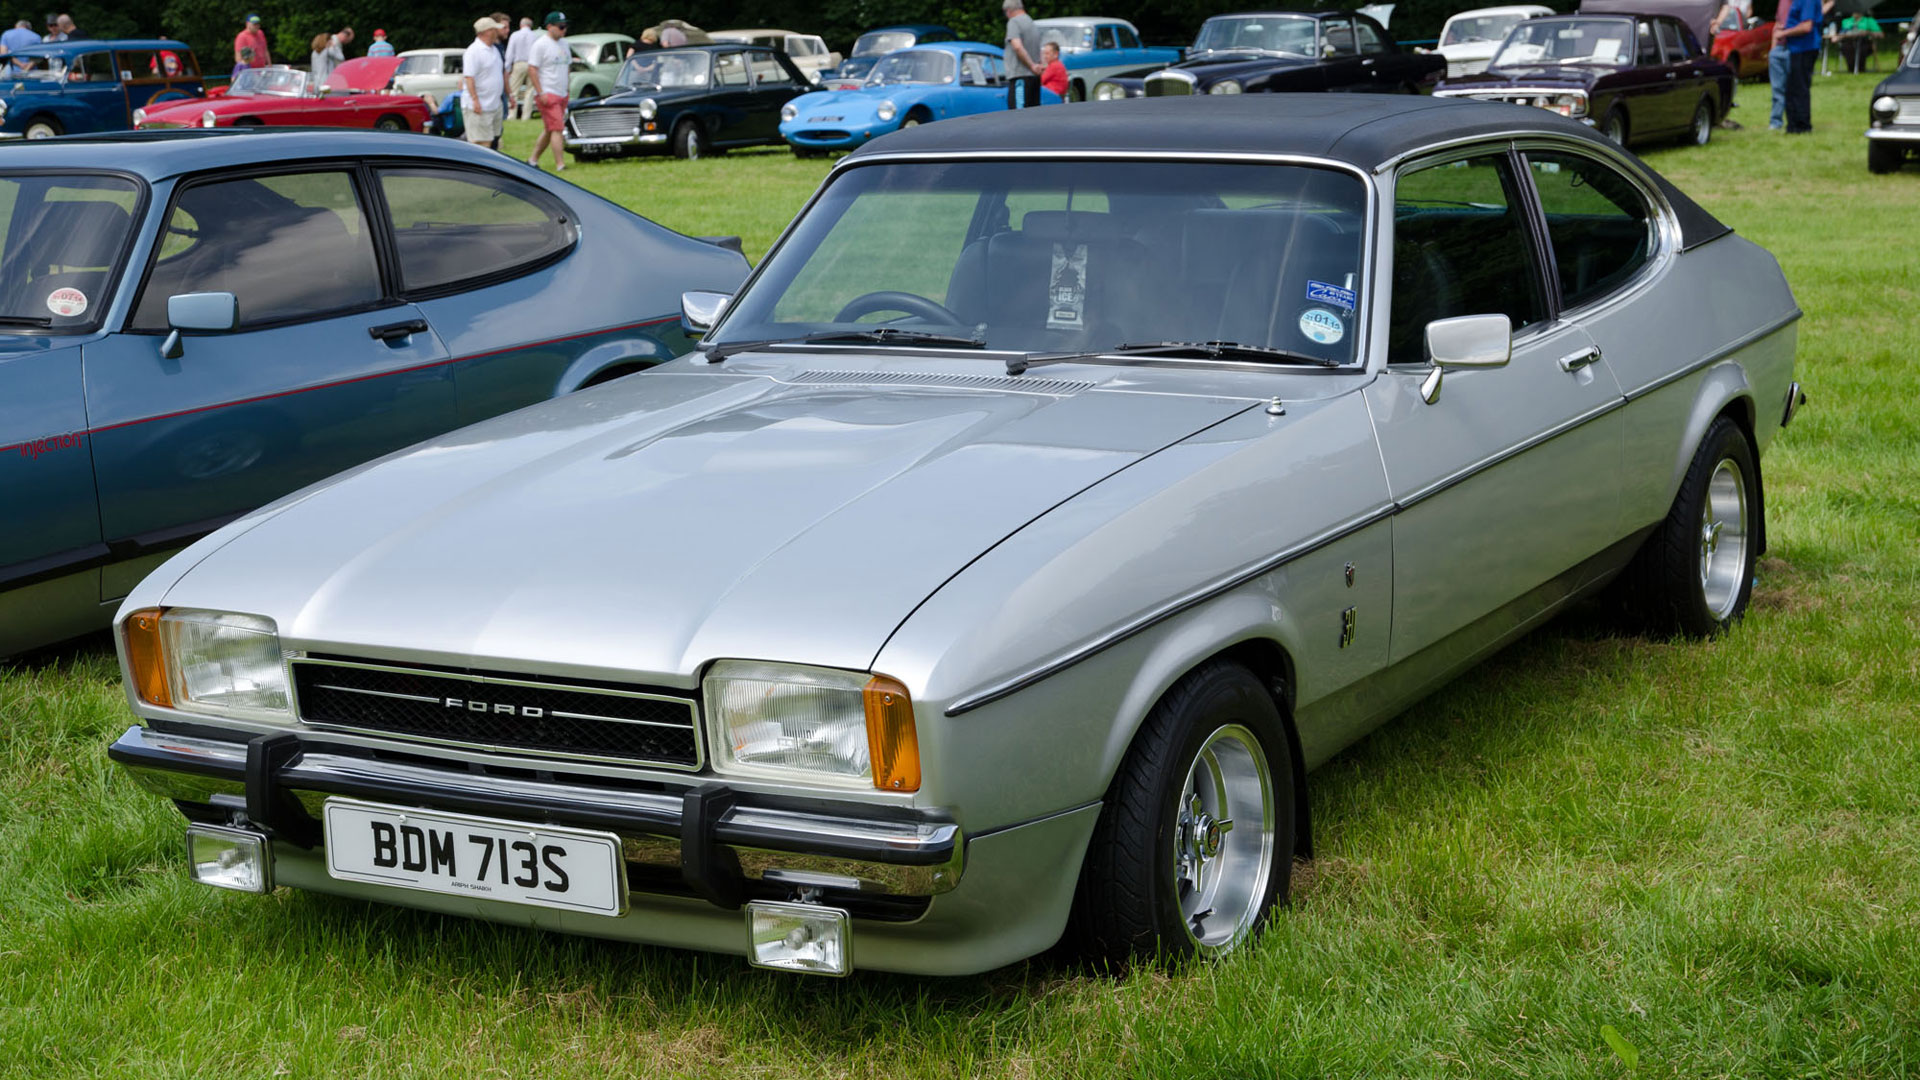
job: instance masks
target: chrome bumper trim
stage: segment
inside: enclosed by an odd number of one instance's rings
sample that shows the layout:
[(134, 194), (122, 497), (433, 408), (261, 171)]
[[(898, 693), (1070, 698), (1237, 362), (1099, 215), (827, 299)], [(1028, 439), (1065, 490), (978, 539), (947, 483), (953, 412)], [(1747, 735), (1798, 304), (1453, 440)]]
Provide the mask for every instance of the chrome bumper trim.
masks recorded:
[(1905, 128), (1869, 128), (1865, 133), (1865, 137), (1870, 140), (1883, 140), (1903, 142), (1920, 142), (1920, 126)]
[(581, 137), (568, 135), (565, 140), (565, 145), (569, 148), (577, 146), (658, 145), (667, 142), (667, 135), (662, 133), (617, 136)]
[[(606, 828), (621, 836), (628, 863), (663, 869), (683, 868), (683, 793), (676, 791), (646, 791), (479, 774), (340, 754), (314, 743), (273, 770), (274, 783), (317, 820), (327, 795), (338, 795), (511, 818), (550, 813), (559, 822)], [(711, 822), (712, 845), (731, 854), (746, 880), (801, 883), (810, 878), (842, 879), (858, 891), (883, 895), (932, 896), (955, 889), (964, 871), (965, 835), (955, 823), (926, 819), (881, 819), (760, 805), (740, 800), (715, 814)], [(143, 789), (163, 797), (244, 812), (248, 806), (249, 743), (170, 734), (133, 725), (114, 742), (108, 753)]]

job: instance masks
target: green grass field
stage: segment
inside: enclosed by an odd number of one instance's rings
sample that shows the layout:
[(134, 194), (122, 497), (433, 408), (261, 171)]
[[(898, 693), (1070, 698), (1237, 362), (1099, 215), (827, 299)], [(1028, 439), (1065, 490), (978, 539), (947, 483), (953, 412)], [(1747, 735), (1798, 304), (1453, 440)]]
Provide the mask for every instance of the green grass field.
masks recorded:
[[(808, 980), (749, 970), (740, 960), (550, 936), (288, 891), (262, 898), (218, 893), (182, 879), (179, 817), (110, 768), (102, 749), (128, 721), (108, 646), (93, 641), (0, 674), (0, 1074), (15, 1076), (761, 1077), (1055, 1077), (1590, 1076), (1895, 1078), (1920, 1074), (1920, 437), (1913, 413), (1920, 398), (1920, 278), (1912, 252), (1920, 169), (1870, 177), (1861, 133), (1874, 76), (1817, 81), (1814, 136), (1790, 139), (1765, 132), (1765, 88), (1745, 87), (1744, 131), (1720, 132), (1706, 150), (1648, 150), (1648, 160), (1722, 218), (1778, 255), (1804, 309), (1799, 364), (1812, 401), (1767, 457), (1771, 544), (1752, 612), (1736, 633), (1711, 644), (1620, 637), (1594, 615), (1565, 617), (1384, 727), (1311, 778), (1319, 859), (1297, 873), (1295, 901), (1251, 950), (1215, 966), (1109, 978), (1042, 961), (977, 978)], [(740, 233), (758, 256), (825, 173), (826, 164), (757, 151), (696, 163), (655, 160), (572, 167), (567, 177), (688, 233)], [(521, 124), (508, 143), (524, 155), (532, 137)]]

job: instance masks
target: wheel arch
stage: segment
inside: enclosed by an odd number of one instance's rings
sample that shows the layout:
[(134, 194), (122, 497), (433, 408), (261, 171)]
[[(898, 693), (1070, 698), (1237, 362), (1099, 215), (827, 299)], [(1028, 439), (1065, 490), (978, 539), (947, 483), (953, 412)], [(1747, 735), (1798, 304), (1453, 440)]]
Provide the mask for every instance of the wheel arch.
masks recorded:
[(1760, 496), (1758, 535), (1758, 552), (1763, 555), (1767, 549), (1764, 506), (1764, 470), (1760, 464), (1762, 444), (1758, 437), (1758, 415), (1755, 394), (1743, 368), (1733, 362), (1725, 362), (1708, 369), (1697, 388), (1685, 428), (1685, 436), (1678, 442), (1673, 468), (1667, 487), (1667, 502), (1671, 502), (1678, 492), (1693, 458), (1714, 423), (1722, 417), (1730, 418), (1742, 431), (1754, 453), (1756, 468), (1755, 487)]
[(554, 386), (552, 396), (558, 397), (595, 384), (665, 362), (674, 357), (663, 343), (646, 337), (633, 337), (599, 344), (583, 353), (568, 365)]

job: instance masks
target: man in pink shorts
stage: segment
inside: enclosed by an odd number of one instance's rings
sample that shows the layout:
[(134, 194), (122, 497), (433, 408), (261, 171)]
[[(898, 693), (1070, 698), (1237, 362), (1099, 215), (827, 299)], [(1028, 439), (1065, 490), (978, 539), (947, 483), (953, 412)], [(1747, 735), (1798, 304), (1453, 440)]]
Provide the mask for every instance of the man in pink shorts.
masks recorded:
[(568, 25), (564, 12), (552, 11), (546, 17), (543, 35), (533, 43), (528, 60), (528, 70), (543, 128), (528, 163), (537, 168), (543, 152), (551, 145), (556, 172), (565, 170), (563, 129), (566, 120), (572, 52), (563, 40)]

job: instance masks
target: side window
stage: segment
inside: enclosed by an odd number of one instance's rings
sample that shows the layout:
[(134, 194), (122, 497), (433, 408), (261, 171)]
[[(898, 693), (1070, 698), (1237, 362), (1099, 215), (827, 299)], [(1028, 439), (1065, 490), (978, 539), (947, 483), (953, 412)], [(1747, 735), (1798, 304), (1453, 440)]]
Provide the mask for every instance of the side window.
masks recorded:
[(405, 290), (411, 293), (443, 287), (470, 278), (527, 268), (571, 247), (576, 231), (563, 206), (530, 185), (489, 172), (422, 166), (382, 169), (379, 182), (391, 215)]
[(443, 56), (442, 61), (444, 66), (443, 73), (453, 75), (463, 75), (464, 54), (448, 54)]
[(1529, 168), (1543, 210), (1564, 306), (1571, 308), (1606, 295), (1632, 277), (1651, 257), (1652, 211), (1637, 188), (1612, 168), (1583, 156), (1543, 151), (1527, 153)]
[(1657, 31), (1668, 63), (1677, 63), (1683, 61), (1687, 55), (1686, 51), (1680, 40), (1679, 24), (1663, 19), (1656, 22)]
[(967, 86), (990, 86), (993, 81), (987, 69), (986, 62), (988, 58), (979, 53), (967, 53), (962, 56), (961, 67), (961, 81)]
[(1636, 65), (1644, 67), (1661, 65), (1662, 60), (1655, 34), (1650, 23), (1642, 20), (1636, 25), (1637, 51)]
[(754, 51), (744, 54), (750, 62), (753, 84), (757, 86), (768, 85), (785, 85), (789, 82), (786, 72), (771, 51)]
[(1392, 297), (1389, 337), (1389, 363), (1425, 363), (1425, 326), (1433, 320), (1466, 315), (1506, 313), (1516, 330), (1545, 318), (1545, 305), (1515, 180), (1506, 153), (1491, 154), (1402, 172), (1396, 181)]
[(1387, 51), (1386, 46), (1380, 35), (1371, 24), (1356, 20), (1355, 26), (1360, 52), (1364, 54), (1383, 54)]
[(1097, 27), (1096, 34), (1096, 48), (1104, 50), (1115, 49), (1118, 45), (1114, 27), (1110, 25)]
[(165, 330), (169, 296), (192, 292), (231, 292), (237, 300), (241, 328), (316, 317), (375, 304), (384, 296), (370, 232), (349, 172), (333, 171), (288, 174), (193, 184), (178, 195), (167, 219), (156, 256), (129, 327), (138, 330)]
[(1348, 18), (1331, 18), (1322, 21), (1323, 33), (1322, 53), (1327, 56), (1351, 56), (1356, 54), (1352, 24)]
[(1001, 57), (988, 55), (982, 59), (982, 65), (991, 85), (1004, 85), (1004, 72)]
[(714, 62), (715, 84), (723, 86), (748, 86), (748, 74), (743, 54), (736, 52), (715, 55)]
[(1138, 48), (1142, 47), (1138, 37), (1132, 29), (1122, 26), (1116, 28), (1119, 43), (1122, 48)]

